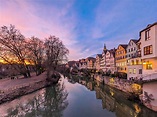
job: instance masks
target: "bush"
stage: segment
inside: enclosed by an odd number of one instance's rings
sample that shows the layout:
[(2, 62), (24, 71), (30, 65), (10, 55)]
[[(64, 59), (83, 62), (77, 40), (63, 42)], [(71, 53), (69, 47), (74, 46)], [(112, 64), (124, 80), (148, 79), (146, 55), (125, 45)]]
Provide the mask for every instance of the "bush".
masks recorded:
[(115, 74), (110, 74), (110, 77), (115, 77)]

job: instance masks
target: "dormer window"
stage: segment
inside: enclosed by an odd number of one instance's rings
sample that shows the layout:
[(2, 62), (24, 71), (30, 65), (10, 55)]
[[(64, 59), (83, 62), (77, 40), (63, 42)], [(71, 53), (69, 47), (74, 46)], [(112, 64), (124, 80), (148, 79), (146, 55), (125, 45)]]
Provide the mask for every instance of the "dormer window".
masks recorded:
[(150, 29), (149, 29), (145, 31), (145, 39), (146, 41), (150, 39)]

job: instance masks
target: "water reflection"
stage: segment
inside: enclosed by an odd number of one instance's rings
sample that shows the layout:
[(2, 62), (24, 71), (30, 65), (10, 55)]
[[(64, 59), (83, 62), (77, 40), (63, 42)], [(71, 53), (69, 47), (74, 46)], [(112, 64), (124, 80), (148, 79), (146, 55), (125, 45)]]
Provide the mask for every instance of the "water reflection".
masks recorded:
[(42, 89), (43, 90), (37, 91), (37, 93), (30, 94), (26, 96), (24, 96), (19, 99), (17, 99), (11, 102), (6, 103), (0, 106), (0, 111), (1, 111), (0, 115), (4, 117), (61, 117), (64, 109), (68, 106), (68, 103), (67, 98), (68, 94), (65, 90), (65, 88), (64, 83), (59, 82), (56, 86), (54, 86), (50, 87)]
[(70, 79), (63, 79), (55, 86), (50, 87), (42, 89), (38, 91), (7, 103), (0, 105), (0, 117), (63, 117), (98, 117), (104, 117), (102, 116), (111, 117), (157, 117), (157, 113), (148, 109), (147, 108), (140, 105), (127, 100), (126, 97), (127, 97), (126, 93), (120, 91), (106, 85), (102, 85), (100, 82), (91, 80), (89, 79), (77, 78), (76, 77), (74, 81), (72, 76)]
[[(155, 112), (143, 106), (136, 103), (132, 102), (128, 100), (127, 99), (127, 94), (111, 87), (108, 87), (110, 86), (100, 84), (100, 82), (96, 81), (89, 81), (86, 86), (88, 88), (90, 83), (90, 90), (91, 89), (95, 88), (94, 89), (96, 93), (96, 98), (102, 100), (102, 107), (103, 109), (107, 109), (108, 111), (115, 112), (116, 116), (119, 117), (157, 117), (157, 112)], [(92, 84), (94, 85), (91, 86), (91, 84)], [(93, 82), (95, 83), (92, 83)]]

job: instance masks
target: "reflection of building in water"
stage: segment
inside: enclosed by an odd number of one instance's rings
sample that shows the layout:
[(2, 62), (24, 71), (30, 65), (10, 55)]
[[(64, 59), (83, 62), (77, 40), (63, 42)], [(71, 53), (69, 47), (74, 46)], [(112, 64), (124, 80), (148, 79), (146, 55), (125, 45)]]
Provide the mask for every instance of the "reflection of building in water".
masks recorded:
[(102, 107), (110, 111), (114, 111), (116, 113), (117, 117), (136, 117), (141, 111), (140, 107), (138, 105), (132, 104), (134, 103), (127, 100), (126, 99), (121, 92), (117, 92), (113, 89), (109, 87), (106, 87), (106, 85), (103, 89), (99, 88), (95, 88), (97, 96), (100, 96), (102, 99)]
[(101, 99), (100, 90), (98, 87), (95, 87), (94, 89), (96, 92), (96, 97), (97, 99)]
[(107, 94), (107, 93), (101, 91), (99, 92), (103, 94), (101, 94), (102, 98), (102, 105), (103, 109), (106, 108), (108, 110), (113, 112), (115, 107), (115, 100), (112, 96)]
[(95, 85), (94, 89), (96, 93), (96, 98), (98, 99), (102, 99), (102, 108), (105, 109), (106, 109), (110, 111), (115, 112), (115, 113), (117, 117), (156, 117), (156, 115), (157, 113), (148, 109), (148, 108), (141, 106), (140, 106), (137, 104), (126, 99), (128, 98), (127, 93), (125, 93), (123, 92), (113, 88), (107, 85), (103, 85), (105, 86), (100, 85), (100, 82), (96, 81), (96, 87)]
[(96, 80), (95, 82), (97, 86), (100, 86), (101, 83), (100, 82)]
[(121, 102), (119, 103), (120, 102), (116, 102), (115, 110), (117, 117), (137, 117), (138, 113), (134, 112), (136, 111), (134, 110), (128, 106)]
[(86, 87), (87, 82), (83, 80), (79, 79), (79, 83), (85, 85)]
[(92, 91), (94, 90), (94, 87), (92, 82), (88, 82), (87, 84), (87, 88)]
[(103, 75), (96, 75), (94, 76), (97, 81), (101, 82), (103, 77), (101, 76)]

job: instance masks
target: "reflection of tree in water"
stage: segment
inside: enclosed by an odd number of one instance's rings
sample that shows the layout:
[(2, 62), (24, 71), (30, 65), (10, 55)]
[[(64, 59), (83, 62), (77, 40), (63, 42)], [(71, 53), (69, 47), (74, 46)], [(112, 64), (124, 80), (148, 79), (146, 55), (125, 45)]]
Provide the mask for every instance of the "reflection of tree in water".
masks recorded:
[(59, 83), (56, 85), (45, 89), (45, 92), (42, 93), (35, 97), (26, 104), (20, 104), (15, 107), (17, 108), (12, 108), (8, 109), (8, 116), (6, 117), (24, 117), (22, 116), (29, 117), (61, 117), (62, 115), (63, 110), (68, 106), (68, 101), (66, 100), (68, 95), (68, 94), (65, 90), (65, 88), (64, 83)]

